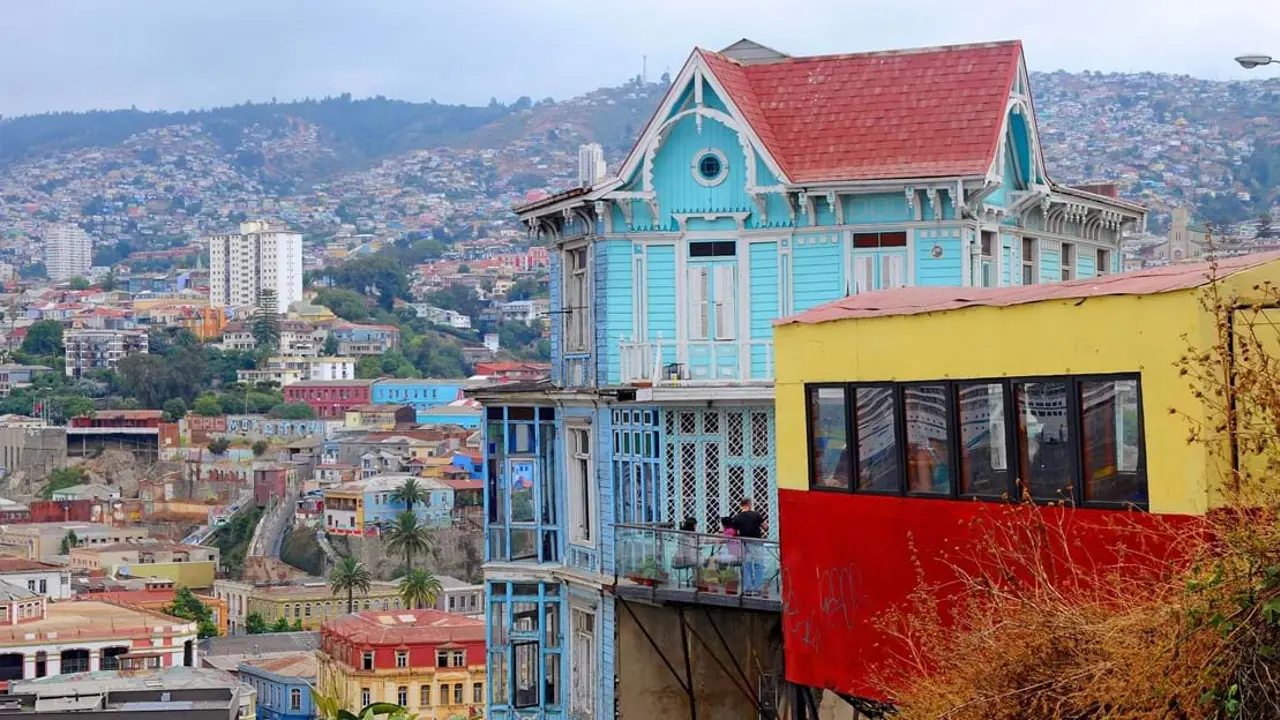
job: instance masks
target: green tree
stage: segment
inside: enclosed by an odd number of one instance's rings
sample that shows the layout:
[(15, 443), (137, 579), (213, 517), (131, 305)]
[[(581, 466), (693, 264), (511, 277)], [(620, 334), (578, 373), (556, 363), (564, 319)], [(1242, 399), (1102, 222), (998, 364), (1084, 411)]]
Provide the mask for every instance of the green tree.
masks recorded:
[(70, 550), (79, 546), (79, 539), (74, 530), (68, 530), (61, 540), (59, 548), (59, 554), (64, 555), (69, 555)]
[(387, 548), (389, 552), (403, 555), (405, 560), (406, 571), (413, 568), (412, 562), (413, 556), (430, 551), (433, 541), (430, 531), (414, 512), (406, 511), (397, 514), (393, 522), (386, 530), (384, 535)]
[(226, 452), (230, 446), (230, 441), (227, 437), (219, 436), (210, 440), (207, 445), (208, 450), (215, 455), (220, 455)]
[[(317, 292), (316, 303), (330, 309), (334, 314), (343, 319), (355, 322), (366, 320), (369, 316), (369, 306), (364, 296), (359, 293), (349, 289), (339, 288), (322, 288)], [(337, 352), (335, 344), (334, 355)]]
[(272, 407), (268, 413), (271, 417), (279, 419), (299, 420), (312, 419), (316, 417), (314, 408), (304, 403), (281, 403)]
[(269, 412), (271, 408), (283, 401), (283, 393), (275, 392), (249, 391), (246, 395), (246, 402), (245, 411), (251, 413), (264, 413)]
[(54, 492), (79, 485), (85, 483), (85, 474), (83, 469), (79, 467), (64, 467), (57, 468), (50, 472), (46, 479), (46, 483), (37, 494), (44, 500), (49, 500)]
[(261, 439), (254, 442), (251, 447), (254, 457), (260, 457), (266, 453), (269, 448), (269, 444), (265, 439)]
[(412, 512), (415, 504), (428, 502), (429, 498), (429, 491), (415, 478), (407, 478), (398, 488), (392, 492), (392, 501), (399, 503), (404, 503), (408, 512)]
[(255, 611), (248, 614), (245, 619), (245, 629), (248, 634), (261, 634), (269, 632), (269, 627), (261, 613)]
[(334, 593), (339, 594), (345, 593), (347, 597), (348, 614), (354, 613), (354, 594), (357, 590), (362, 593), (368, 593), (371, 587), (372, 576), (362, 563), (352, 556), (345, 556), (331, 570), (329, 580), (330, 587)]
[(270, 631), (274, 633), (281, 632), (287, 632), (291, 631), (292, 627), (288, 619), (282, 616), (281, 615), (272, 625)]
[(273, 348), (278, 347), (280, 339), (280, 324), (276, 294), (273, 289), (267, 288), (260, 291), (258, 296), (256, 309), (250, 321), (250, 329), (258, 348)]
[(118, 281), (114, 269), (105, 276), (101, 283), (102, 290), (106, 292), (112, 292), (116, 290), (118, 286)]
[(427, 570), (411, 569), (402, 578), (399, 585), (399, 593), (406, 607), (414, 609), (423, 609), (433, 607), (442, 588), (439, 580)]
[(93, 400), (84, 396), (75, 395), (71, 396), (62, 396), (55, 399), (54, 406), (57, 415), (64, 421), (72, 418), (79, 417), (93, 416), (96, 410)]
[(290, 628), (291, 631), (298, 632), (303, 631), (304, 628), (303, 623), (301, 618), (295, 618), (295, 619)]
[(392, 256), (385, 254), (362, 256), (343, 264), (333, 273), (332, 278), (338, 286), (347, 288), (359, 293), (373, 293), (379, 306), (387, 310), (392, 310), (396, 298), (410, 299), (409, 282), (403, 266)]
[(68, 285), (71, 290), (78, 291), (88, 290), (92, 285), (87, 279), (81, 276), (74, 276), (68, 281)]
[(212, 417), (224, 414), (217, 396), (212, 394), (207, 394), (197, 397), (192, 409), (195, 414), (201, 416)]
[(335, 356), (338, 354), (339, 344), (337, 337), (330, 332), (326, 337), (323, 347), (323, 355), (328, 356)]
[(60, 322), (50, 320), (42, 320), (36, 322), (29, 327), (20, 348), (23, 353), (28, 355), (46, 357), (62, 357), (64, 353), (63, 340), (63, 328)]
[(382, 376), (382, 367), (380, 358), (371, 356), (367, 357), (362, 357), (357, 364), (356, 371), (356, 377), (360, 379), (375, 379)]
[(174, 601), (164, 609), (166, 613), (175, 617), (197, 622), (199, 639), (219, 636), (218, 626), (214, 623), (212, 610), (195, 596), (187, 586), (181, 586), (175, 592)]
[(176, 421), (185, 416), (187, 411), (187, 406), (184, 400), (180, 398), (172, 398), (164, 403), (163, 408), (166, 418), (171, 422)]

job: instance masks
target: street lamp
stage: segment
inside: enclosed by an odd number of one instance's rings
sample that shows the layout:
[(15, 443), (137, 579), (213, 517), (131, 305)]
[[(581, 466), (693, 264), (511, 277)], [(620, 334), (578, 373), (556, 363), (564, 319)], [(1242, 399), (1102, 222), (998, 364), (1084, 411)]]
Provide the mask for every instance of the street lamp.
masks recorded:
[(1254, 54), (1248, 54), (1236, 57), (1235, 60), (1245, 69), (1252, 69), (1259, 66), (1271, 64), (1279, 62), (1268, 55)]

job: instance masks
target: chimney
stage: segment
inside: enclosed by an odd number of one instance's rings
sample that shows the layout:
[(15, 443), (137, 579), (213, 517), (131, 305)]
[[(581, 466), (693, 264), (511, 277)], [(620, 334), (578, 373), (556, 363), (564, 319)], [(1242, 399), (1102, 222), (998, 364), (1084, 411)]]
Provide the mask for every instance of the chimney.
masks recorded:
[(598, 143), (591, 143), (580, 146), (579, 150), (578, 169), (579, 183), (580, 187), (590, 187), (604, 178), (607, 171), (607, 167), (602, 146)]

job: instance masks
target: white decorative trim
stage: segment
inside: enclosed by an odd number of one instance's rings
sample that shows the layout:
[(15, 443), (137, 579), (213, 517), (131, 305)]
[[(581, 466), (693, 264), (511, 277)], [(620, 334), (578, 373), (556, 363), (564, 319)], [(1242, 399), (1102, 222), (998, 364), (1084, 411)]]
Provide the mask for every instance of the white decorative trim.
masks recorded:
[[(728, 176), (730, 167), (725, 153), (715, 148), (704, 148), (696, 151), (691, 167), (693, 178), (700, 184), (706, 187), (714, 187), (723, 183)], [(720, 164), (720, 173), (713, 178), (706, 178), (701, 171), (701, 162), (708, 155), (715, 156)]]

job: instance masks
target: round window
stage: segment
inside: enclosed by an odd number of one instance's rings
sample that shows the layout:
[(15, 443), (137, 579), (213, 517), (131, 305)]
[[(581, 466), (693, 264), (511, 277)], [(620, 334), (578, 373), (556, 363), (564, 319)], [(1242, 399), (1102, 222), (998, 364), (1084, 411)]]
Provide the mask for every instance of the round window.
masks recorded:
[(726, 159), (724, 154), (718, 150), (712, 149), (700, 151), (693, 164), (693, 176), (700, 183), (707, 186), (717, 185), (726, 178)]
[(722, 169), (721, 161), (715, 154), (707, 154), (700, 159), (699, 166), (699, 171), (703, 178), (708, 180), (712, 180), (718, 177)]

